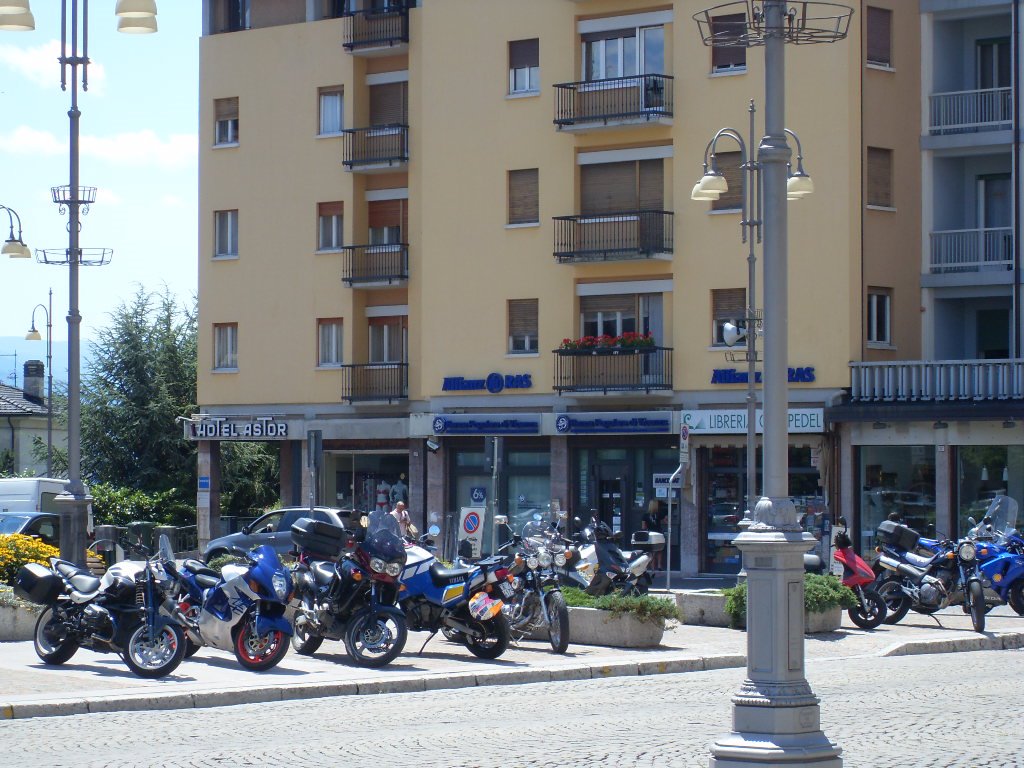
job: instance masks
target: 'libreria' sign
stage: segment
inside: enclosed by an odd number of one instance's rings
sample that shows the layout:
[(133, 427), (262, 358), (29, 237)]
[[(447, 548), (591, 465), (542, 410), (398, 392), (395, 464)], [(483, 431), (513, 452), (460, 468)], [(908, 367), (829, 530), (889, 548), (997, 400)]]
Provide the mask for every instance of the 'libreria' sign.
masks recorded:
[(521, 374), (502, 374), (493, 371), (484, 378), (468, 378), (459, 376), (443, 378), (442, 391), (479, 391), (484, 390), (491, 394), (497, 394), (506, 389), (527, 389), (532, 388), (532, 374), (527, 373)]
[[(748, 380), (748, 373), (734, 368), (714, 369), (710, 384), (746, 384)], [(816, 380), (814, 367), (790, 367), (788, 371), (788, 383), (811, 383)], [(755, 374), (755, 383), (762, 383), (762, 372), (758, 370)]]
[[(747, 430), (747, 415), (745, 410), (719, 410), (687, 410), (681, 412), (682, 424), (688, 426), (692, 434), (744, 434)], [(820, 433), (824, 431), (823, 409), (789, 409), (787, 413), (787, 433)], [(756, 411), (756, 433), (763, 433), (763, 411)]]

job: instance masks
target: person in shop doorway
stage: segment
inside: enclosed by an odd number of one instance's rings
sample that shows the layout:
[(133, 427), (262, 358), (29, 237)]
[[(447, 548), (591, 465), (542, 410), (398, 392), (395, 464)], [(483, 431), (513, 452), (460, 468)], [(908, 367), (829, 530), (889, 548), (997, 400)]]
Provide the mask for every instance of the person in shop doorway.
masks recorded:
[(390, 513), (398, 522), (402, 537), (406, 537), (410, 536), (411, 522), (411, 517), (404, 502), (398, 501)]
[[(665, 516), (662, 512), (660, 502), (656, 499), (651, 499), (647, 507), (647, 511), (643, 516), (641, 520), (641, 526), (642, 530), (654, 532), (663, 533), (663, 527)], [(663, 570), (663, 552), (652, 552), (651, 570), (658, 571)]]

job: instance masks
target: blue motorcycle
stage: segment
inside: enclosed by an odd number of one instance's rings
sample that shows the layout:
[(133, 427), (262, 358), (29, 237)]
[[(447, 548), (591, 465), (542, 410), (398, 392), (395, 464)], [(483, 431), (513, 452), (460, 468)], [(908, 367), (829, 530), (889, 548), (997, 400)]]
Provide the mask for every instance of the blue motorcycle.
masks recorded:
[[(974, 526), (969, 534), (977, 543), (980, 568), (986, 587), (994, 592), (1003, 603), (1007, 603), (1019, 615), (1024, 615), (1024, 540), (1015, 528), (1018, 506), (1016, 501), (1006, 496), (996, 496), (981, 523)], [(974, 523), (969, 517), (969, 522)]]
[(271, 547), (263, 545), (246, 554), (245, 563), (224, 565), (220, 576), (198, 561), (188, 560), (176, 564), (165, 536), (161, 538), (161, 555), (165, 571), (177, 580), (183, 591), (176, 600), (168, 600), (168, 607), (182, 627), (191, 643), (233, 652), (241, 667), (254, 671), (264, 671), (277, 665), (287, 653), (292, 627), (285, 615), (286, 607), (293, 594), (293, 582), (290, 574)]

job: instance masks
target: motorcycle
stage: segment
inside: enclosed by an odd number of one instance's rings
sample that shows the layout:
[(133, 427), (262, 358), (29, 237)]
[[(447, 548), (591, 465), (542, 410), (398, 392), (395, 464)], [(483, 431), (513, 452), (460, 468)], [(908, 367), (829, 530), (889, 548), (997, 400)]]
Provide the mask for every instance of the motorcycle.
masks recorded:
[[(875, 574), (871, 567), (854, 551), (852, 541), (844, 529), (836, 534), (834, 542), (836, 549), (833, 555), (834, 561), (842, 566), (841, 583), (853, 591), (859, 604), (847, 610), (848, 616), (854, 624), (863, 629), (875, 629), (885, 621), (887, 614), (887, 607), (885, 602), (871, 586), (875, 580)], [(845, 520), (840, 519), (840, 524), (845, 528)]]
[[(191, 561), (175, 562), (166, 536), (160, 536), (160, 551), (163, 568), (175, 579), (187, 595), (187, 600), (167, 597), (165, 607), (183, 628), (188, 639), (197, 646), (206, 646), (233, 652), (238, 662), (244, 668), (253, 671), (264, 671), (277, 665), (287, 653), (292, 628), (284, 613), (293, 591), (292, 577), (270, 545), (263, 545), (244, 555), (245, 564), (226, 564), (218, 577), (212, 577), (206, 567), (196, 568)], [(183, 603), (189, 606), (188, 611), (182, 608)]]
[(1024, 540), (1015, 528), (1018, 506), (1015, 500), (1005, 496), (996, 496), (979, 525), (971, 518), (967, 518), (972, 527), (968, 535), (977, 542), (979, 567), (987, 588), (992, 590), (1001, 602), (1009, 604), (1018, 615), (1024, 615)]
[[(593, 545), (593, 556), (596, 560), (592, 576), (585, 590), (589, 595), (598, 596), (619, 592), (624, 595), (644, 595), (653, 583), (653, 578), (647, 570), (652, 558), (646, 553), (658, 551), (664, 548), (664, 535), (656, 532), (640, 531), (634, 534), (632, 541), (633, 546), (647, 551), (633, 552), (627, 557), (614, 541), (618, 534), (613, 533), (608, 525), (592, 517), (590, 524), (575, 535), (581, 547), (581, 556), (588, 557), (587, 545)], [(576, 517), (573, 521), (579, 526), (582, 522)]]
[(396, 605), (399, 588), (398, 578), (406, 562), (405, 544), (400, 535), (397, 519), (385, 512), (374, 512), (369, 515), (367, 531), (360, 542), (347, 541), (354, 547), (353, 552), (346, 552), (336, 561), (322, 554), (346, 549), (347, 531), (336, 526), (306, 518), (299, 519), (291, 528), (291, 537), (297, 548), (298, 556), (293, 575), (295, 583), (292, 646), (297, 653), (311, 656), (326, 639), (343, 640), (349, 657), (359, 666), (375, 668), (387, 665), (401, 653), (407, 640), (408, 630), (405, 615)]
[(170, 580), (156, 558), (148, 557), (143, 561), (125, 561), (112, 565), (100, 579), (71, 562), (52, 557), (49, 568), (37, 563), (26, 564), (17, 573), (14, 592), (17, 596), (30, 602), (46, 606), (36, 623), (33, 642), (36, 653), (46, 665), (64, 664), (82, 647), (99, 652), (117, 653), (133, 673), (141, 678), (157, 678), (172, 674), (184, 657), (186, 640), (180, 626), (160, 612)]
[[(400, 578), (399, 605), (404, 613), (410, 630), (431, 632), (427, 641), (440, 630), (447, 628), (446, 636), (464, 644), (477, 658), (496, 659), (504, 653), (510, 643), (510, 625), (502, 611), (504, 598), (510, 598), (514, 593), (500, 555), (466, 567), (445, 568), (424, 545), (422, 538), (418, 544), (406, 544), (407, 561)], [(429, 536), (436, 536), (441, 532), (437, 526), (430, 526)]]

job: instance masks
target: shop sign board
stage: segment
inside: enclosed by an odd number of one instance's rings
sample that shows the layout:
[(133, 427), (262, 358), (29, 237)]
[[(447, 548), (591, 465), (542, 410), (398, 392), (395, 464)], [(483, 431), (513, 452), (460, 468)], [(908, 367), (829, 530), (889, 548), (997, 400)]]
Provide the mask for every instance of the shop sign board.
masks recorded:
[(557, 434), (607, 434), (646, 433), (651, 434), (666, 433), (672, 431), (671, 414), (667, 412), (650, 412), (632, 413), (628, 412), (600, 414), (567, 414), (563, 413), (555, 415), (555, 430)]
[[(681, 412), (681, 424), (687, 426), (691, 434), (747, 434), (747, 415), (745, 410), (708, 409), (710, 410), (686, 410)], [(788, 433), (824, 433), (824, 422), (823, 409), (819, 408), (788, 409)], [(756, 414), (756, 433), (763, 433), (763, 411), (758, 410)]]
[(432, 429), (434, 435), (493, 435), (516, 434), (540, 434), (540, 415), (512, 416), (505, 414), (446, 414), (433, 416)]

